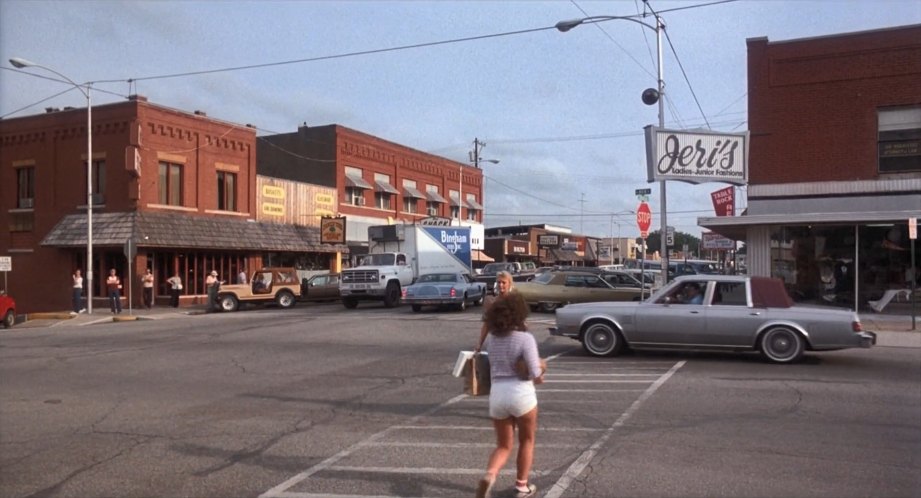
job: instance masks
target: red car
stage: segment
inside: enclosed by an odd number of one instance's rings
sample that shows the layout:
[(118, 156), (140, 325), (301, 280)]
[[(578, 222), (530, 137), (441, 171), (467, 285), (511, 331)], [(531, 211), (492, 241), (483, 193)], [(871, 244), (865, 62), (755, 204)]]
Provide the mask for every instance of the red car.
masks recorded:
[(3, 291), (0, 291), (0, 317), (2, 326), (6, 328), (11, 328), (15, 321), (15, 301)]

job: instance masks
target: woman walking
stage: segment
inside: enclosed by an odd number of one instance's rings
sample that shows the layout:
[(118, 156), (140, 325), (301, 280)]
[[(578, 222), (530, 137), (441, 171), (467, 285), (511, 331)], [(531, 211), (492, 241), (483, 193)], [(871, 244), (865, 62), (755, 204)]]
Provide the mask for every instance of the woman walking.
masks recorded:
[[(507, 271), (499, 271), (496, 277), (496, 296), (486, 304), (486, 311), (490, 308), (495, 301), (505, 297), (514, 290), (513, 279), (512, 275)], [(473, 351), (480, 351), (487, 337), (489, 331), (485, 319), (481, 329), (479, 339)], [(519, 330), (527, 330), (525, 325)], [(484, 319), (486, 314), (484, 311)]]
[[(476, 497), (483, 498), (489, 496), (498, 474), (511, 454), (516, 428), (518, 432), (517, 474), (512, 496), (522, 498), (534, 496), (538, 489), (528, 481), (533, 459), (538, 413), (535, 385), (543, 382), (543, 371), (535, 338), (528, 332), (520, 330), (528, 316), (528, 306), (519, 293), (510, 293), (496, 301), (486, 312), (486, 325), (489, 331), (485, 345), (489, 355), (491, 384), (489, 400), (489, 414), (492, 419), (496, 435), (496, 446), (489, 458), (486, 473), (477, 485)], [(516, 364), (521, 359), (526, 367), (526, 372), (519, 373)]]

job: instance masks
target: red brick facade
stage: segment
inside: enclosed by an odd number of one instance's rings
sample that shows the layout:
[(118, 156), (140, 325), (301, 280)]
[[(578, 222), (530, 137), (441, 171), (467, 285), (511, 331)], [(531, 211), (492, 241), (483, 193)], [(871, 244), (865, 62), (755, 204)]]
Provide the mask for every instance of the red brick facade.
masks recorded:
[(764, 38), (748, 39), (749, 123), (751, 138), (749, 179), (751, 185), (780, 183), (873, 180), (879, 177), (877, 165), (878, 108), (921, 103), (921, 26), (905, 27), (783, 42), (769, 42)]

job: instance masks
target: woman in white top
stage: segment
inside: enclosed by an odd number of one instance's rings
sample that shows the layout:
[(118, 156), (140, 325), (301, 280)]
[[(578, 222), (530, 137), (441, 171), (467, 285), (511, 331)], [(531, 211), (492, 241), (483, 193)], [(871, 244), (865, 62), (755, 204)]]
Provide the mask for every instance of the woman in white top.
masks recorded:
[(73, 282), (72, 285), (72, 304), (73, 310), (72, 314), (77, 314), (85, 311), (83, 304), (83, 299), (82, 295), (83, 291), (83, 278), (80, 269), (76, 269), (72, 277)]
[[(539, 355), (536, 341), (532, 334), (522, 330), (528, 314), (528, 307), (523, 297), (514, 291), (494, 302), (486, 313), (486, 322), (489, 332), (485, 345), (489, 355), (491, 384), (489, 403), (489, 412), (496, 434), (497, 445), (490, 456), (486, 473), (477, 486), (477, 498), (488, 496), (499, 472), (511, 455), (516, 427), (518, 431), (517, 480), (511, 496), (518, 498), (535, 496), (537, 489), (528, 479), (532, 464), (537, 426), (537, 399), (534, 385), (542, 383), (544, 371)], [(523, 362), (523, 371), (519, 372), (518, 361)]]

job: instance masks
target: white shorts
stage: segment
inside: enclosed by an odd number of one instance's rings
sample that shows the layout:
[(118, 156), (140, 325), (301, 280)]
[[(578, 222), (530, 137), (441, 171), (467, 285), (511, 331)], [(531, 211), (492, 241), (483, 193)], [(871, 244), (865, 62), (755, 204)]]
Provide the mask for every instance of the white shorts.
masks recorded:
[(534, 409), (537, 405), (536, 391), (532, 381), (523, 381), (516, 378), (508, 378), (492, 381), (489, 399), (489, 416), (494, 419), (505, 419), (511, 417), (520, 417)]

